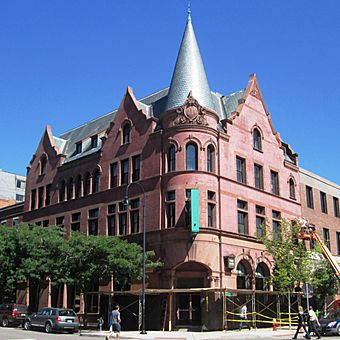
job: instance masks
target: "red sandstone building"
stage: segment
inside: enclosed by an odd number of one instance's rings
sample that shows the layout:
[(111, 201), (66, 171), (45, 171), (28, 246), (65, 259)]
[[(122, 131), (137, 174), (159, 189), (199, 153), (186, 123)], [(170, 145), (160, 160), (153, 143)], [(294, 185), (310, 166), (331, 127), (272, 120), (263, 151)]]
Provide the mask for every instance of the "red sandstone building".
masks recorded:
[[(143, 205), (146, 207), (147, 248), (155, 250), (156, 256), (165, 264), (162, 269), (148, 275), (147, 287), (160, 289), (179, 288), (222, 288), (268, 290), (266, 278), (271, 275), (273, 264), (263, 251), (265, 247), (255, 238), (260, 225), (265, 221), (275, 237), (279, 232), (281, 219), (294, 219), (304, 214), (315, 219), (315, 215), (305, 213), (306, 184), (301, 181), (297, 155), (275, 130), (263, 98), (255, 75), (251, 75), (244, 89), (224, 95), (210, 90), (191, 21), (189, 16), (179, 51), (170, 87), (156, 92), (138, 101), (129, 86), (118, 109), (55, 137), (48, 125), (28, 167), (26, 193), (22, 217), (24, 222), (46, 225), (63, 225), (68, 234), (77, 229), (86, 234), (117, 235), (140, 242), (143, 229)], [(199, 293), (187, 293), (173, 301), (173, 312), (170, 318), (174, 326), (205, 324), (209, 328), (220, 328), (213, 320), (204, 320), (208, 307), (203, 308)], [(190, 231), (189, 204), (191, 189), (199, 189), (200, 231), (194, 238)], [(336, 235), (339, 249), (339, 208), (329, 224), (333, 239)], [(339, 186), (333, 185), (334, 213), (340, 194)], [(129, 184), (128, 192), (131, 203), (127, 209), (122, 202)], [(69, 293), (68, 306), (74, 306), (75, 294)], [(95, 283), (93, 288), (104, 292), (108, 288)], [(191, 313), (199, 313), (196, 319), (187, 317)], [(0, 218), (15, 216), (6, 212)], [(333, 251), (337, 249), (331, 240)], [(188, 309), (189, 313), (180, 312)]]

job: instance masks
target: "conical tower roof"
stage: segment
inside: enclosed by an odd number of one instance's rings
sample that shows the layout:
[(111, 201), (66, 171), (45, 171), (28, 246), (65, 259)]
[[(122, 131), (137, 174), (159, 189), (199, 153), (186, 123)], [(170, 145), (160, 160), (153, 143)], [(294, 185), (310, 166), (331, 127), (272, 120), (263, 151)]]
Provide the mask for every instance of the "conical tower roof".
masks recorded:
[(186, 26), (178, 54), (174, 71), (171, 82), (166, 106), (166, 110), (168, 110), (183, 105), (190, 91), (192, 91), (192, 96), (204, 107), (215, 111), (215, 109), (201, 56), (195, 35), (192, 23), (190, 12), (189, 11)]

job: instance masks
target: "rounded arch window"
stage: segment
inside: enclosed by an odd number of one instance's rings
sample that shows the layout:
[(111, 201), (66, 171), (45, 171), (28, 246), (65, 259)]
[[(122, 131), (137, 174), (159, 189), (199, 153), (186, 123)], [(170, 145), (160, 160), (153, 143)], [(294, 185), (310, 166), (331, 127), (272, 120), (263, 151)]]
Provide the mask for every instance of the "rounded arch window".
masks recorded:
[(100, 173), (99, 169), (97, 169), (93, 172), (92, 181), (92, 193), (95, 193), (99, 191), (100, 177)]
[(89, 194), (90, 194), (91, 188), (91, 176), (89, 172), (87, 172), (84, 179), (84, 196), (85, 196)]
[(40, 174), (45, 174), (46, 172), (47, 158), (45, 154), (44, 153), (41, 157), (40, 162)]
[(191, 142), (186, 145), (186, 169), (189, 170), (198, 170), (198, 149), (196, 144), (192, 142)]
[(59, 191), (59, 202), (63, 202), (65, 199), (65, 192), (66, 184), (65, 180), (62, 180), (60, 184)]
[(176, 169), (176, 153), (175, 146), (173, 145), (171, 145), (168, 150), (167, 157), (167, 162), (168, 172), (175, 171)]
[(73, 198), (74, 187), (74, 183), (73, 178), (71, 178), (68, 180), (67, 187), (67, 200), (69, 200)]
[(82, 179), (81, 175), (78, 175), (75, 182), (75, 197), (78, 198), (81, 196), (81, 191)]
[(296, 197), (295, 187), (295, 183), (292, 177), (291, 179), (290, 177), (289, 182), (289, 188), (290, 198), (295, 199)]
[(255, 128), (253, 131), (253, 145), (254, 149), (262, 151), (262, 143), (261, 139), (262, 137), (260, 132), (259, 129)]
[(268, 290), (269, 288), (268, 280), (269, 276), (269, 270), (267, 266), (263, 263), (259, 263), (256, 269), (255, 276), (255, 289), (258, 290)]
[(131, 137), (131, 127), (130, 123), (126, 123), (123, 128), (123, 137), (122, 142), (123, 144), (127, 144), (130, 143)]
[(237, 289), (251, 289), (252, 281), (251, 283), (250, 267), (249, 263), (244, 262), (246, 261), (242, 261), (238, 263), (236, 271), (237, 275)]
[(213, 145), (211, 143), (207, 148), (207, 171), (210, 172), (215, 172), (215, 149)]

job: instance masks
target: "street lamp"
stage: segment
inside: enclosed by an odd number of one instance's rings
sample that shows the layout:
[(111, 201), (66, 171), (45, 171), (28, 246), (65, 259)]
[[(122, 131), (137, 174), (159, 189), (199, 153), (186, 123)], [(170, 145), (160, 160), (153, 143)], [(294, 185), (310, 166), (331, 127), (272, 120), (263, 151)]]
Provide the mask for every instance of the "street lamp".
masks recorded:
[(129, 201), (128, 194), (129, 189), (131, 185), (135, 184), (139, 186), (143, 193), (143, 258), (142, 279), (142, 323), (141, 330), (140, 334), (147, 334), (146, 330), (145, 329), (145, 289), (146, 267), (146, 215), (145, 196), (145, 192), (144, 188), (141, 183), (137, 182), (132, 182), (127, 185), (124, 200), (124, 205), (128, 205)]

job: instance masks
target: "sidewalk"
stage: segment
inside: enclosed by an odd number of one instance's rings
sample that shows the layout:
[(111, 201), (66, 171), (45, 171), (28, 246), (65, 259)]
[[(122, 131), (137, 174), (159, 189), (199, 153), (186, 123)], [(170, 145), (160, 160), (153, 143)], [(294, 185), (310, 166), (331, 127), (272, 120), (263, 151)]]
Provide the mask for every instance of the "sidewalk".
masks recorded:
[[(256, 339), (262, 338), (291, 339), (295, 332), (295, 330), (280, 329), (276, 331), (266, 328), (264, 329), (251, 330), (249, 331), (245, 329), (241, 331), (237, 330), (223, 331), (201, 332), (173, 331), (174, 332), (158, 331), (147, 331), (147, 334), (141, 334), (137, 331), (132, 331), (122, 332), (120, 335), (120, 339), (156, 340), (198, 340), (221, 339), (221, 340), (228, 339)], [(82, 331), (80, 336), (100, 337), (104, 340), (108, 332), (106, 331), (98, 332), (100, 331)], [(110, 338), (114, 340), (114, 337)]]

